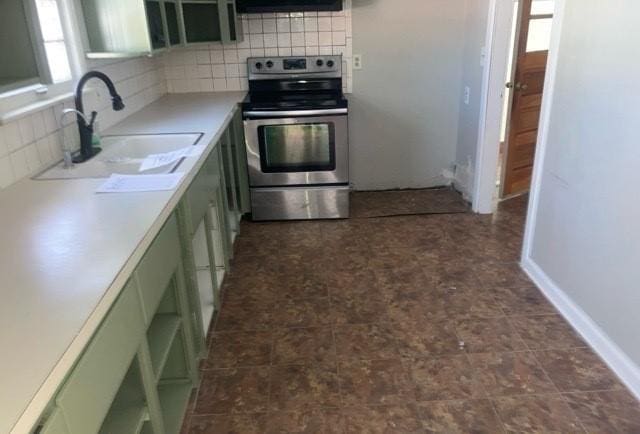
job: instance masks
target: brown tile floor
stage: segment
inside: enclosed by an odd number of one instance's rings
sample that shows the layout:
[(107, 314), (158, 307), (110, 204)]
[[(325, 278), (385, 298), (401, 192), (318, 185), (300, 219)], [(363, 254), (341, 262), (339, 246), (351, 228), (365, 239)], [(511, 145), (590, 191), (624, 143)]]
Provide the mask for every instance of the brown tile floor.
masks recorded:
[(184, 427), (188, 434), (239, 433), (292, 433), (559, 432), (640, 433), (640, 406), (556, 312), (517, 267), (526, 201), (518, 199), (502, 204), (493, 218), (466, 214), (402, 217), (326, 222), (243, 224), (232, 272), (225, 284), (225, 302), (211, 338), (209, 357), (203, 364), (203, 380)]

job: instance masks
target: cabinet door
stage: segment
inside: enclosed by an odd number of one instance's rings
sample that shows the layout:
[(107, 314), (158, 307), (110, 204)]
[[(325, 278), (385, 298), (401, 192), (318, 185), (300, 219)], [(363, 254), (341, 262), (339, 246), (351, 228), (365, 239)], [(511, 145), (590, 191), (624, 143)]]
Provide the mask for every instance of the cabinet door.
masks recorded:
[(159, 0), (145, 0), (148, 26), (152, 49), (155, 50), (166, 48), (167, 43), (162, 15), (163, 15), (163, 6)]
[(181, 6), (185, 32), (185, 43), (198, 43), (217, 42), (222, 41), (220, 13), (220, 9), (216, 1), (190, 0), (181, 1)]
[(220, 0), (219, 7), (220, 5), (221, 26), (222, 42), (243, 42), (243, 33), (242, 22), (237, 14), (236, 1), (234, 0)]
[(149, 24), (147, 18), (145, 1), (141, 0), (80, 0), (83, 21), (86, 29), (88, 42), (88, 51), (87, 56), (91, 58), (110, 57), (125, 57), (151, 53), (153, 49), (149, 29)]
[(163, 6), (165, 14), (167, 33), (167, 38), (170, 46), (178, 45), (181, 43), (180, 30), (180, 25), (178, 5), (176, 1), (170, 0), (166, 0), (163, 2)]
[(239, 42), (243, 40), (243, 34), (242, 23), (236, 11), (236, 5), (235, 0), (182, 0), (181, 4), (186, 43), (229, 42)]

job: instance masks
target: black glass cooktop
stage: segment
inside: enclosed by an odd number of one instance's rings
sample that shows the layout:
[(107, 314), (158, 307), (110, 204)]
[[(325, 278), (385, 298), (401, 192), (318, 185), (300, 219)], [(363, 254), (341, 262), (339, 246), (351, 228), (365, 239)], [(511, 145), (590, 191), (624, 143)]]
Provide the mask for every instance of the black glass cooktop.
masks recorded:
[(321, 109), (344, 108), (348, 106), (347, 100), (341, 95), (334, 95), (330, 96), (326, 95), (320, 96), (316, 95), (278, 96), (274, 95), (270, 97), (262, 96), (258, 98), (248, 95), (243, 104), (243, 110), (262, 111), (297, 110), (312, 110)]

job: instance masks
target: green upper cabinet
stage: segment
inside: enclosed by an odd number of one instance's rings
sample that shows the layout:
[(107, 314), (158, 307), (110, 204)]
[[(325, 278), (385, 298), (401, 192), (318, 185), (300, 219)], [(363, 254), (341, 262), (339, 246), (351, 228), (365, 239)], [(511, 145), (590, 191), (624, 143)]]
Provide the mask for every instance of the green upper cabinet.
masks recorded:
[(87, 36), (87, 57), (92, 58), (127, 57), (150, 55), (161, 50), (186, 43), (232, 42), (241, 41), (243, 37), (242, 25), (236, 12), (235, 0), (78, 0)]
[(168, 1), (170, 0), (164, 0), (163, 5), (165, 15), (168, 41), (170, 46), (173, 46), (181, 44), (180, 27), (181, 26), (180, 19), (179, 6), (176, 0)]
[(223, 42), (243, 42), (243, 33), (242, 22), (237, 13), (236, 0), (221, 0), (224, 11), (223, 18), (224, 21), (222, 26), (223, 30)]
[(126, 57), (153, 53), (153, 49), (163, 48), (165, 38), (163, 34), (162, 10), (158, 1), (133, 0), (79, 0), (81, 13), (83, 18), (87, 36), (87, 56), (91, 58), (110, 57)]
[(190, 44), (197, 43), (220, 42), (226, 43), (231, 42), (241, 41), (243, 36), (241, 22), (237, 17), (235, 1), (229, 0), (181, 0), (181, 4), (186, 43)]

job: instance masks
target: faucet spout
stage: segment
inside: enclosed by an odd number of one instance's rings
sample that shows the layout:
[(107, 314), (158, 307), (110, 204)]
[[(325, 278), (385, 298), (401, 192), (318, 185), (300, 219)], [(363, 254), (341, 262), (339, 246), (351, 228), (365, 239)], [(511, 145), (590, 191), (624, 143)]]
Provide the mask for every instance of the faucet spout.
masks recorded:
[(113, 111), (121, 111), (125, 106), (112, 81), (107, 75), (99, 71), (89, 71), (81, 77), (76, 87), (75, 100), (76, 109), (78, 114), (77, 118), (80, 140), (80, 154), (74, 162), (79, 163), (83, 162), (91, 158), (100, 152), (100, 148), (94, 148), (92, 144), (93, 131), (93, 127), (97, 112), (93, 111), (88, 121), (84, 112), (83, 97), (82, 93), (85, 85), (90, 79), (95, 78), (99, 79), (104, 82), (111, 96)]

